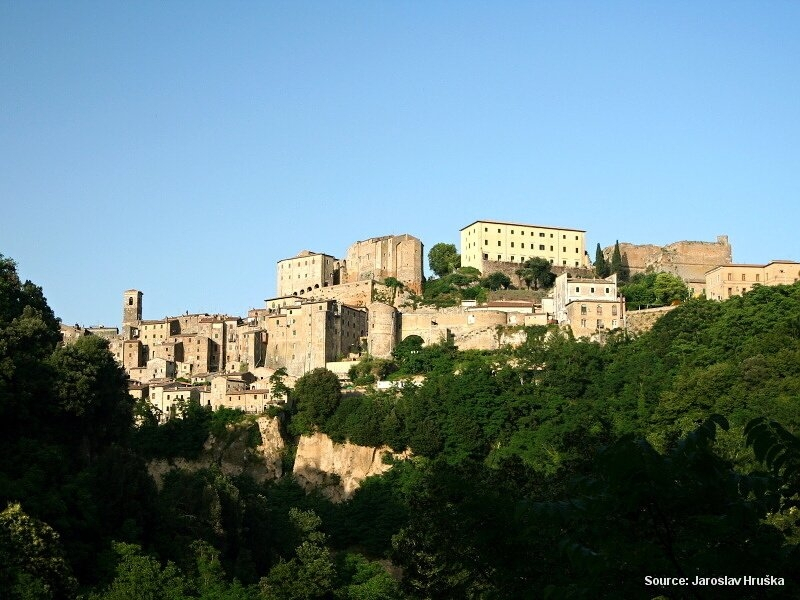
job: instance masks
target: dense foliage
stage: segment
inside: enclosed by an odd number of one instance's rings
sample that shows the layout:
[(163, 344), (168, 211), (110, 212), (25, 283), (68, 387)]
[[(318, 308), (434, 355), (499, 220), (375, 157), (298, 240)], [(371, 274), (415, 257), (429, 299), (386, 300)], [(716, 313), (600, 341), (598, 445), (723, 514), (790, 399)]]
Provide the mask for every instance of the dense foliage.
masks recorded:
[(430, 268), (438, 277), (442, 277), (454, 271), (461, 266), (461, 259), (454, 244), (438, 243), (431, 247), (428, 254), (429, 264)]
[[(91, 337), (69, 346), (58, 346), (58, 324), (37, 286), (19, 281), (12, 261), (0, 261), (0, 504), (0, 596), (11, 598), (188, 598), (221, 599), (327, 598), (346, 599), (413, 598), (720, 597), (714, 588), (645, 586), (644, 577), (777, 576), (784, 585), (727, 588), (737, 598), (797, 597), (800, 592), (800, 530), (798, 526), (800, 443), (792, 433), (800, 430), (800, 285), (764, 287), (722, 303), (691, 299), (664, 316), (649, 333), (630, 339), (619, 333), (602, 346), (542, 327), (529, 329), (525, 345), (496, 352), (461, 352), (449, 342), (425, 347), (415, 336), (396, 346), (392, 376), (424, 375), (424, 381), (383, 392), (343, 393), (334, 375), (322, 369), (308, 374), (295, 386), (285, 425), (292, 434), (321, 429), (337, 440), (411, 450), (415, 457), (366, 482), (350, 500), (337, 505), (302, 490), (288, 477), (264, 485), (214, 468), (171, 472), (157, 489), (144, 461), (153, 457), (191, 457), (211, 432), (221, 437), (241, 415), (187, 406), (183, 419), (158, 428), (145, 418), (136, 426), (123, 375), (100, 340)], [(386, 365), (370, 363), (354, 376), (374, 375)], [(391, 559), (402, 575), (391, 576), (377, 559)]]
[(639, 273), (632, 276), (628, 282), (620, 286), (620, 294), (625, 298), (627, 309), (631, 310), (654, 307), (665, 306), (675, 302), (681, 302), (687, 300), (690, 296), (690, 290), (684, 281), (675, 275), (664, 272), (652, 273)]

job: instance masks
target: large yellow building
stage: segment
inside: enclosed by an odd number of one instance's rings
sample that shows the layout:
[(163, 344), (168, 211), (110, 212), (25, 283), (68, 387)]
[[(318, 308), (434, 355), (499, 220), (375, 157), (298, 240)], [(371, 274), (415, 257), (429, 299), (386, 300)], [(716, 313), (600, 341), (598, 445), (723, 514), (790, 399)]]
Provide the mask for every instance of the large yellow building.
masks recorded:
[(800, 280), (800, 263), (794, 261), (776, 260), (765, 265), (749, 264), (729, 264), (719, 266), (707, 272), (705, 289), (706, 297), (713, 300), (721, 300), (740, 295), (750, 290), (755, 285), (771, 285), (792, 284)]
[(557, 266), (579, 267), (588, 266), (589, 262), (585, 247), (585, 230), (495, 221), (476, 221), (460, 230), (461, 267), (473, 267), (484, 273), (484, 262), (502, 262), (521, 263), (528, 259), (536, 257), (544, 258)]

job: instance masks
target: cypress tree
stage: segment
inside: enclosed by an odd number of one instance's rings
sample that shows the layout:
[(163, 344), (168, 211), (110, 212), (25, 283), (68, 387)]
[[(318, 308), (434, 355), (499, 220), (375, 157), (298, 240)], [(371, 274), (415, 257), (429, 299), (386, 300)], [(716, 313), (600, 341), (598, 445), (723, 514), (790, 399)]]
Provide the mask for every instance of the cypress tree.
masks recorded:
[(621, 254), (619, 247), (618, 239), (615, 244), (614, 250), (612, 255), (611, 264), (611, 273), (617, 274), (618, 279), (622, 280), (626, 279), (622, 263)]
[(600, 245), (598, 242), (596, 250), (594, 266), (597, 276), (604, 278), (610, 276), (610, 270), (603, 253)]

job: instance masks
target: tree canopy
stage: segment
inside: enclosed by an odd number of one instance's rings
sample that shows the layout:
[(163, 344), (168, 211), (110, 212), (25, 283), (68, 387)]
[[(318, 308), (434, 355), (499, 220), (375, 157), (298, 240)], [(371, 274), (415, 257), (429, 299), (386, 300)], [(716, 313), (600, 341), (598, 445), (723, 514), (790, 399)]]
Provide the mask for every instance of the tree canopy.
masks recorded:
[(516, 274), (523, 280), (530, 289), (532, 284), (534, 289), (539, 289), (539, 287), (548, 288), (552, 286), (555, 280), (555, 276), (551, 271), (552, 264), (546, 259), (539, 257), (535, 257), (526, 260), (519, 269), (516, 270)]
[(625, 297), (628, 309), (633, 309), (667, 305), (676, 302), (686, 301), (690, 295), (689, 289), (685, 282), (678, 276), (664, 272), (656, 273), (638, 273), (631, 277), (630, 281), (620, 286), (620, 293)]
[(428, 256), (430, 269), (440, 278), (454, 271), (461, 266), (461, 258), (454, 244), (436, 243), (429, 251)]

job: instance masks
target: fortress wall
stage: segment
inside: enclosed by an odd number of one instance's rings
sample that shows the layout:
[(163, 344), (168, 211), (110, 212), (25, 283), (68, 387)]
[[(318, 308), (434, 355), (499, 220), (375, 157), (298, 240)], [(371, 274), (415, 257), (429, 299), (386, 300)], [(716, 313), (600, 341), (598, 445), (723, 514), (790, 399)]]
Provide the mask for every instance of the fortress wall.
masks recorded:
[(418, 335), (424, 340), (426, 344), (437, 343), (443, 339), (448, 332), (457, 339), (477, 330), (488, 327), (505, 326), (508, 322), (508, 314), (500, 311), (466, 311), (462, 309), (458, 312), (423, 312), (403, 313), (401, 319), (401, 341), (412, 335)]
[[(630, 274), (643, 273), (649, 269), (658, 272), (669, 272), (689, 282), (704, 282), (706, 272), (718, 266), (732, 263), (732, 248), (726, 236), (720, 235), (715, 242), (693, 241), (680, 241), (662, 247), (654, 245), (638, 245), (627, 243), (619, 243), (622, 264), (628, 269)], [(605, 258), (610, 261), (615, 247), (611, 246), (604, 249)]]

